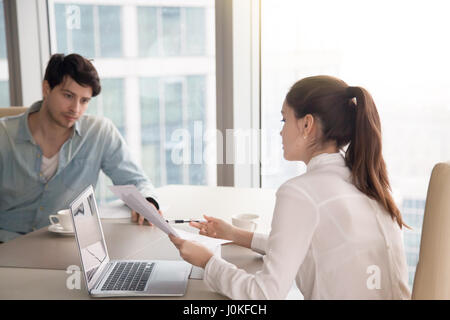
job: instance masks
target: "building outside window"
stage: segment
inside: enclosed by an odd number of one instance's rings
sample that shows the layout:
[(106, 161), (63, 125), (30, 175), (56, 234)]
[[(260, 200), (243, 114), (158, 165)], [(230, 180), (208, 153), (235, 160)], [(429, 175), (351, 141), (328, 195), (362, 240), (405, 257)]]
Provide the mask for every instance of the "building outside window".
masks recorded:
[(10, 107), (9, 84), (9, 80), (7, 55), (6, 40), (5, 21), (3, 0), (0, 0), (0, 107)]
[[(91, 101), (87, 113), (111, 119), (128, 143), (133, 157), (156, 186), (177, 184), (216, 185), (216, 165), (194, 160), (194, 147), (201, 143), (202, 149), (215, 148), (215, 141), (206, 141), (203, 137), (206, 131), (215, 129), (215, 43), (214, 2), (209, 0), (199, 1), (115, 1), (111, 4), (97, 0), (85, 0), (75, 1), (57, 0), (48, 2), (51, 31), (52, 53), (78, 53), (92, 60), (101, 77), (102, 93)], [(113, 199), (113, 194), (106, 188), (113, 183), (102, 173), (95, 191), (101, 202)], [(187, 161), (177, 161), (180, 157)]]

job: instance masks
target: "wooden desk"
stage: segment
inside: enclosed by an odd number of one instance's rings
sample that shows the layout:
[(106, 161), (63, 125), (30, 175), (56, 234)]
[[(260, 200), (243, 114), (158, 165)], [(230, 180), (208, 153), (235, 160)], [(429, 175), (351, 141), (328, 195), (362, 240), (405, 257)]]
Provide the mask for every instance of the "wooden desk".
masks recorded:
[[(81, 290), (68, 290), (65, 282), (69, 276), (65, 271), (69, 265), (81, 265), (74, 237), (59, 236), (49, 232), (44, 228), (0, 245), (0, 299), (90, 299), (82, 280)], [(257, 231), (267, 233), (270, 229), (270, 225), (275, 199), (275, 190), (220, 187), (190, 186), (167, 186), (158, 189), (159, 200), (168, 208), (164, 215), (171, 218), (201, 217), (203, 213), (221, 218), (231, 222), (231, 215), (239, 213), (258, 213), (261, 217)], [(155, 227), (139, 226), (128, 219), (114, 220), (103, 219), (102, 224), (110, 257), (122, 259), (155, 259), (176, 260), (180, 259), (178, 252), (165, 234)], [(248, 249), (230, 244), (222, 246), (222, 257), (249, 272), (254, 273), (262, 267), (262, 256)], [(224, 299), (225, 297), (210, 290), (203, 281), (189, 279), (187, 294), (179, 299)], [(153, 297), (150, 299), (166, 299), (163, 297)]]
[[(34, 269), (24, 268), (0, 267), (0, 300), (17, 299), (64, 299), (93, 299), (88, 295), (85, 284), (82, 278), (80, 289), (68, 289), (66, 283), (70, 275), (64, 270)], [(262, 259), (260, 255), (248, 249), (232, 245), (224, 245), (222, 248), (222, 257), (249, 272), (255, 273), (260, 267), (262, 263)], [(123, 299), (141, 299), (172, 300), (176, 299), (187, 300), (196, 300), (227, 299), (227, 297), (213, 291), (201, 280), (189, 279), (186, 294), (181, 297), (153, 297), (131, 298), (120, 298)], [(145, 260), (150, 257), (143, 254)], [(169, 248), (165, 245), (165, 249)]]

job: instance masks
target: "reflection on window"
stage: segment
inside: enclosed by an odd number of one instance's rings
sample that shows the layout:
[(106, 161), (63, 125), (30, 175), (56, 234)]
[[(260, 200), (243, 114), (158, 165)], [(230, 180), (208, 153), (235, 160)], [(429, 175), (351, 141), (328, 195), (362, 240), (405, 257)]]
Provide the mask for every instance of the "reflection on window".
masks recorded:
[(6, 39), (5, 20), (4, 11), (3, 0), (0, 0), (0, 107), (5, 107), (10, 106), (9, 87), (9, 81), (7, 57)]
[[(109, 5), (107, 1), (96, 0), (75, 2), (66, 0), (49, 0), (52, 51), (67, 53), (75, 52), (92, 59), (100, 75), (102, 86), (102, 93), (90, 102), (87, 113), (109, 118), (117, 127), (128, 143), (133, 157), (156, 186), (162, 186), (170, 183), (185, 184), (216, 184), (215, 164), (207, 165), (203, 160), (202, 153), (207, 147), (214, 150), (216, 141), (205, 143), (203, 139), (204, 132), (215, 128), (214, 1), (200, 0), (181, 2), (179, 7), (174, 4), (167, 6), (167, 1), (139, 1), (137, 5), (124, 0), (114, 1)], [(172, 137), (183, 128), (191, 137), (186, 149), (186, 155), (190, 150), (191, 158), (187, 163), (173, 162), (173, 156), (179, 146), (179, 141)], [(112, 182), (101, 172), (96, 191), (98, 203), (115, 198), (107, 187)], [(199, 160), (195, 162), (193, 158), (194, 150)]]
[[(277, 0), (264, 0), (261, 7), (262, 85), (262, 129), (272, 132), (273, 139), (262, 140), (262, 187), (277, 187), (289, 178), (304, 172), (306, 166), (282, 161), (280, 130), (280, 111), (286, 93), (294, 82), (306, 76), (325, 74), (339, 77), (349, 84), (366, 87), (373, 96), (379, 110), (383, 132), (383, 150), (395, 198), (406, 222), (413, 227), (414, 231), (404, 230), (404, 237), (410, 273), (410, 285), (412, 285), (419, 250), (424, 204), (431, 171), (435, 163), (448, 160), (450, 155), (448, 123), (450, 119), (450, 97), (447, 93), (450, 86), (450, 79), (446, 76), (450, 71), (450, 45), (445, 41), (437, 40), (446, 38), (450, 23), (446, 16), (445, 1), (424, 2), (396, 1), (381, 1), (371, 4), (353, 0), (309, 2), (293, 0), (285, 0), (282, 7)], [(409, 14), (403, 14), (406, 7)], [(318, 24), (317, 16), (323, 23)], [(381, 25), (378, 17), (383, 17)]]

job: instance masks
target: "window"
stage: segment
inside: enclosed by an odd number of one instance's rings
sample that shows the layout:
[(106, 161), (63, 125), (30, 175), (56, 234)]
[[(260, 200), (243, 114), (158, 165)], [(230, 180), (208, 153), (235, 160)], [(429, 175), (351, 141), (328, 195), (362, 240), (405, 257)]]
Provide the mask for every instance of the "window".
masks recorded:
[[(167, 7), (167, 1), (140, 1), (136, 4), (124, 0), (111, 3), (99, 0), (81, 1), (49, 0), (52, 52), (77, 53), (93, 60), (101, 78), (102, 93), (90, 102), (88, 113), (109, 118), (115, 124), (126, 140), (134, 158), (156, 187), (171, 184), (191, 184), (216, 185), (216, 166), (203, 162), (203, 154), (200, 154), (200, 161), (194, 161), (195, 151), (215, 148), (215, 141), (205, 141), (203, 137), (207, 130), (215, 129), (215, 98), (214, 1), (204, 0), (174, 1)], [(102, 173), (95, 191), (100, 201), (108, 201), (114, 197), (107, 187), (112, 182)]]
[(199, 7), (166, 7), (140, 6), (138, 9), (138, 18), (139, 54), (141, 57), (154, 56), (202, 56), (206, 54), (206, 45), (208, 36), (206, 32), (206, 12), (205, 8)]
[(448, 123), (450, 119), (450, 98), (448, 91), (450, 80), (446, 76), (450, 71), (450, 44), (440, 40), (446, 38), (450, 23), (446, 16), (446, 3), (442, 1), (379, 1), (372, 3), (350, 0), (336, 2), (331, 0), (309, 1), (285, 0), (282, 5), (277, 0), (266, 0), (261, 2), (261, 15), (262, 129), (273, 133), (262, 142), (262, 187), (277, 187), (284, 181), (305, 171), (305, 165), (290, 163), (282, 160), (280, 130), (280, 111), (286, 93), (294, 82), (306, 76), (325, 74), (339, 77), (351, 85), (364, 86), (373, 96), (381, 118), (383, 138), (383, 151), (395, 197), (406, 222), (413, 227), (414, 231), (404, 230), (404, 237), (410, 273), (410, 285), (412, 285), (418, 257), (425, 199), (432, 168), (437, 162), (449, 160), (450, 154)]
[(9, 86), (9, 82), (7, 54), (6, 41), (5, 18), (4, 13), (3, 0), (0, 0), (0, 107), (10, 107)]
[[(141, 104), (141, 123), (142, 141), (146, 154), (151, 156), (143, 157), (144, 167), (151, 168), (157, 168), (158, 173), (155, 179), (160, 185), (171, 184), (208, 184), (207, 175), (207, 168), (201, 163), (196, 163), (198, 152), (195, 147), (203, 144), (201, 132), (203, 125), (206, 119), (204, 115), (204, 106), (206, 102), (206, 81), (205, 76), (195, 75), (197, 76), (177, 77), (140, 78)], [(180, 145), (180, 140), (186, 137), (190, 138), (187, 145)], [(180, 129), (184, 130), (185, 135), (179, 137)], [(182, 161), (187, 154), (187, 161)], [(182, 166), (178, 164), (184, 162)], [(161, 167), (161, 163), (166, 165)]]
[(121, 26), (119, 22), (121, 21), (121, 6), (113, 6), (77, 4), (54, 3), (54, 14), (57, 33), (56, 37), (57, 41), (57, 47), (59, 52), (75, 52), (87, 57), (120, 57), (122, 54), (121, 45)]

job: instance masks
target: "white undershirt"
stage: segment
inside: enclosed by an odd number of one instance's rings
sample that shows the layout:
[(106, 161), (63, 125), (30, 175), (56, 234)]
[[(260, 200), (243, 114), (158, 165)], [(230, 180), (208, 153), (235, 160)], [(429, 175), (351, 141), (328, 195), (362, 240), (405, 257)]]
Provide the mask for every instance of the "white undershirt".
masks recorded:
[(357, 189), (351, 182), (351, 174), (341, 154), (323, 154), (313, 158), (309, 163), (306, 173), (283, 184), (278, 191), (273, 217), (271, 233), (267, 236), (255, 233), (252, 242), (252, 249), (265, 255), (262, 269), (254, 274), (248, 273), (217, 256), (213, 256), (206, 265), (204, 279), (211, 288), (233, 299), (285, 299), (295, 280), (305, 299), (409, 299), (408, 273), (401, 231), (398, 225), (382, 207)]
[(54, 156), (50, 158), (46, 158), (44, 155), (42, 158), (41, 169), (41, 173), (45, 179), (47, 181), (51, 179), (56, 172), (57, 168), (58, 168), (59, 156), (59, 152), (54, 155)]

